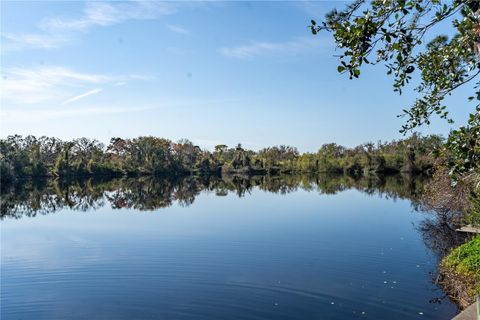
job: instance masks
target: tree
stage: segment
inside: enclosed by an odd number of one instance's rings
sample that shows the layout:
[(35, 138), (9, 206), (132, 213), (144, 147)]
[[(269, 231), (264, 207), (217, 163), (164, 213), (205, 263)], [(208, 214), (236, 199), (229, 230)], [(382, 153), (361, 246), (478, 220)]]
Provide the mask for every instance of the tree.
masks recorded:
[(71, 151), (74, 145), (74, 143), (72, 142), (68, 142), (63, 145), (63, 149), (61, 153), (57, 157), (55, 165), (54, 170), (55, 175), (62, 176), (68, 176), (72, 174), (71, 162)]
[(214, 148), (214, 155), (222, 164), (229, 160), (231, 160), (228, 156), (228, 146), (224, 144), (219, 144), (221, 145), (216, 145)]
[(451, 172), (453, 174), (460, 172), (464, 172), (472, 175), (475, 170), (479, 165), (480, 159), (480, 108), (477, 108), (478, 113), (470, 115), (467, 126), (463, 126), (457, 130), (452, 131), (446, 143), (447, 149), (453, 156), (449, 157)]
[(235, 150), (232, 161), (231, 162), (231, 166), (235, 169), (250, 167), (250, 163), (251, 159), (249, 155), (249, 152), (243, 149), (240, 143), (238, 143), (235, 149)]
[[(478, 59), (480, 32), (479, 24), (480, 12), (480, 2), (476, 0), (455, 0), (451, 1), (431, 0), (399, 0), (375, 1), (356, 0), (341, 11), (334, 10), (327, 14), (325, 21), (319, 24), (312, 19), (310, 27), (313, 34), (325, 30), (333, 33), (336, 44), (342, 51), (339, 57), (340, 64), (336, 69), (341, 73), (348, 73), (350, 78), (359, 78), (361, 67), (365, 64), (385, 64), (388, 74), (394, 77), (394, 90), (401, 94), (403, 89), (411, 80), (416, 71), (419, 75), (420, 83), (415, 89), (420, 97), (408, 108), (404, 108), (402, 116), (407, 116), (406, 122), (402, 127), (401, 132), (405, 133), (421, 125), (430, 123), (432, 115), (436, 114), (452, 123), (443, 100), (459, 87), (475, 81), (475, 92), (468, 100), (476, 100), (476, 107), (471, 117), (480, 118), (480, 95), (478, 77), (480, 70)], [(465, 140), (460, 143), (470, 145), (470, 152), (450, 150), (450, 156), (457, 158), (456, 162), (466, 161), (470, 163), (479, 156), (478, 151), (480, 142), (478, 135), (473, 144)], [(435, 32), (435, 27), (441, 24), (452, 24), (451, 37), (441, 34), (433, 34), (433, 40), (423, 47), (424, 38)], [(468, 126), (470, 131), (474, 131), (479, 122), (472, 121)], [(462, 174), (463, 166), (456, 166), (456, 171)], [(461, 139), (466, 136), (456, 132), (456, 139)], [(479, 165), (477, 160), (475, 168)]]
[[(71, 162), (74, 166), (76, 171), (86, 173), (91, 173), (96, 169), (96, 165), (101, 165), (103, 160), (102, 158), (104, 146), (99, 141), (86, 138), (81, 138), (73, 140), (72, 153), (72, 158)], [(94, 163), (89, 163), (92, 161)]]
[(175, 164), (180, 170), (189, 171), (194, 167), (201, 155), (201, 149), (190, 141), (186, 139), (183, 139), (178, 142), (172, 145), (172, 149), (175, 160)]

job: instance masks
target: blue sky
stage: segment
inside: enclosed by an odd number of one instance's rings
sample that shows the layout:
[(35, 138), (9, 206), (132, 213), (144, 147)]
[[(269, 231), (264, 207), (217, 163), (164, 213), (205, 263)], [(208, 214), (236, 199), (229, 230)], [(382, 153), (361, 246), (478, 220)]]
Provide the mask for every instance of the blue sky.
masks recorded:
[[(392, 79), (386, 76), (383, 66), (364, 69), (359, 80), (350, 80), (336, 71), (335, 45), (330, 34), (313, 37), (307, 27), (311, 18), (319, 20), (332, 8), (344, 6), (339, 2), (280, 1), (262, 2), (81, 2), (1, 1), (1, 136), (20, 134), (48, 135), (67, 139), (84, 136), (106, 142), (113, 136), (129, 138), (144, 135), (155, 135), (175, 140), (187, 138), (207, 149), (219, 143), (234, 145), (239, 142), (250, 148), (257, 149), (270, 145), (287, 144), (296, 146), (302, 151), (315, 151), (322, 143), (331, 142), (352, 146), (364, 142), (400, 138), (398, 131), (403, 121), (395, 116), (415, 99), (411, 91), (401, 96), (392, 91)], [(450, 101), (453, 117), (458, 125), (465, 121), (468, 109), (457, 106), (466, 104), (467, 90), (463, 90)], [(449, 127), (443, 120), (435, 120), (432, 126), (421, 129), (425, 133), (448, 134)]]

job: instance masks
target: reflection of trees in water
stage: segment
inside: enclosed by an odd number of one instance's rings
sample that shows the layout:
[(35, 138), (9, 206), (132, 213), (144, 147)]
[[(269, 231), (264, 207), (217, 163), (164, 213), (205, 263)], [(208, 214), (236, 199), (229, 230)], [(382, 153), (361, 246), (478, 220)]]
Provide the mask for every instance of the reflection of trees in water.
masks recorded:
[(439, 259), (449, 253), (452, 248), (464, 243), (466, 235), (455, 231), (459, 226), (458, 222), (454, 219), (440, 215), (436, 212), (433, 213), (420, 222), (418, 229), (422, 236), (422, 237), (425, 244)]
[(217, 196), (224, 196), (233, 193), (241, 198), (256, 188), (268, 192), (283, 194), (293, 192), (299, 189), (322, 194), (332, 194), (353, 188), (370, 195), (375, 195), (393, 199), (410, 199), (416, 208), (420, 199), (424, 178), (398, 175), (394, 176), (375, 176), (358, 178), (344, 175), (295, 175), (257, 176), (251, 177), (235, 175), (221, 178), (213, 177), (156, 178), (148, 177), (113, 179), (90, 179), (71, 181), (50, 180), (26, 181), (12, 185), (3, 185), (1, 191), (1, 218), (9, 217), (18, 218), (22, 216), (32, 216), (51, 213), (64, 209), (80, 211), (94, 210), (108, 204), (114, 209), (129, 208), (140, 210), (152, 210), (168, 207), (175, 203), (184, 206), (189, 206), (202, 191), (214, 192)]
[[(430, 250), (435, 257), (437, 262), (434, 268), (429, 272), (432, 282), (443, 290), (440, 279), (442, 278), (439, 272), (438, 264), (444, 256), (450, 253), (452, 249), (464, 243), (468, 235), (454, 231), (460, 226), (459, 217), (462, 215), (458, 212), (446, 210), (433, 210), (424, 204), (423, 200), (420, 207), (424, 210), (429, 210), (430, 214), (421, 221), (417, 227), (417, 229), (421, 235), (425, 246)], [(449, 298), (449, 294), (442, 291), (438, 296), (431, 299), (429, 303), (442, 303), (442, 301)]]
[(27, 216), (32, 217), (38, 214), (48, 214), (66, 208), (81, 211), (85, 211), (102, 207), (105, 203), (103, 190), (98, 187), (102, 184), (95, 183), (91, 180), (77, 181), (66, 184), (53, 180), (42, 180), (38, 181), (30, 181), (8, 186), (2, 185), (0, 196), (1, 205), (0, 209), (1, 217), (10, 217), (19, 218), (22, 216)]
[(467, 191), (459, 185), (456, 189), (451, 189), (451, 180), (449, 176), (445, 175), (435, 175), (433, 179), (426, 189), (421, 198), (422, 200), (419, 204), (421, 210), (430, 212), (429, 216), (422, 220), (418, 227), (425, 244), (439, 259), (449, 253), (452, 248), (462, 244), (465, 240), (466, 235), (455, 231), (462, 223), (464, 212), (469, 211), (465, 206), (465, 197), (463, 193)]

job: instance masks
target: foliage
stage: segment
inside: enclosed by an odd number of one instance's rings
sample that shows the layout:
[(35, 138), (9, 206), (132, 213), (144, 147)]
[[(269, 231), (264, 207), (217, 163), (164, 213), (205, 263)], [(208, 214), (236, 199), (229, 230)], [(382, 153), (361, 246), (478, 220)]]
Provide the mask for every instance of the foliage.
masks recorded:
[(18, 178), (51, 176), (72, 178), (78, 176), (133, 175), (216, 175), (221, 173), (270, 174), (293, 172), (312, 173), (325, 172), (346, 173), (357, 176), (375, 173), (418, 172), (428, 173), (432, 168), (435, 161), (432, 150), (440, 148), (443, 140), (438, 136), (429, 136), (423, 137), (415, 134), (407, 139), (389, 142), (367, 143), (353, 148), (349, 148), (332, 143), (323, 145), (317, 152), (300, 154), (296, 148), (284, 145), (265, 148), (257, 152), (243, 148), (240, 144), (233, 148), (223, 145), (216, 146), (213, 152), (204, 150), (185, 139), (175, 143), (167, 139), (149, 136), (130, 139), (112, 138), (106, 147), (98, 141), (85, 138), (81, 138), (70, 141), (62, 141), (56, 138), (10, 136), (5, 139), (0, 139), (0, 166), (2, 182), (11, 182)]
[(344, 172), (356, 175), (367, 175), (373, 173), (416, 172), (421, 172), (428, 173), (432, 168), (435, 161), (433, 154), (433, 150), (440, 148), (442, 144), (442, 139), (438, 136), (428, 136), (424, 137), (414, 134), (410, 138), (402, 140), (388, 142), (366, 143), (353, 148), (348, 148), (331, 143), (323, 145), (315, 155), (309, 153), (301, 155), (297, 161), (296, 167), (299, 171)]
[(453, 130), (449, 136), (445, 145), (445, 149), (444, 151), (447, 156), (451, 170), (451, 173), (454, 177), (461, 174), (466, 175), (476, 171), (480, 165), (480, 107), (477, 107), (477, 112), (470, 115), (467, 126), (462, 126), (457, 130)]
[(472, 194), (470, 197), (470, 201), (471, 207), (467, 214), (465, 218), (465, 223), (468, 224), (478, 227), (480, 227), (480, 196), (476, 194)]

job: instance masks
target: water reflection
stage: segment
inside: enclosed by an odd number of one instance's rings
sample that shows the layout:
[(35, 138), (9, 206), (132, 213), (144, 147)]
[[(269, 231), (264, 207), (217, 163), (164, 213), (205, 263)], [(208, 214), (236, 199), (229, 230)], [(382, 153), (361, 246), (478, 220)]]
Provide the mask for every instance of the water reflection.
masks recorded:
[(48, 180), (26, 181), (11, 185), (3, 185), (1, 189), (1, 218), (21, 218), (22, 216), (33, 217), (39, 214), (46, 214), (53, 213), (66, 208), (78, 211), (94, 210), (107, 205), (114, 209), (129, 208), (139, 210), (153, 210), (168, 207), (175, 203), (184, 206), (190, 206), (201, 192), (213, 192), (218, 196), (225, 196), (232, 192), (239, 197), (243, 197), (255, 188), (268, 192), (284, 194), (296, 191), (300, 189), (311, 192), (329, 195), (353, 188), (370, 195), (376, 195), (393, 199), (410, 199), (414, 208), (418, 207), (422, 189), (425, 182), (424, 178), (405, 175), (385, 176), (374, 176), (367, 178), (358, 178), (342, 175), (333, 176), (329, 175), (310, 176), (306, 175), (283, 175), (281, 176), (263, 176), (247, 177), (243, 176), (207, 177), (202, 178), (189, 176), (182, 178), (162, 179), (149, 177), (114, 179), (91, 179), (72, 181)]

